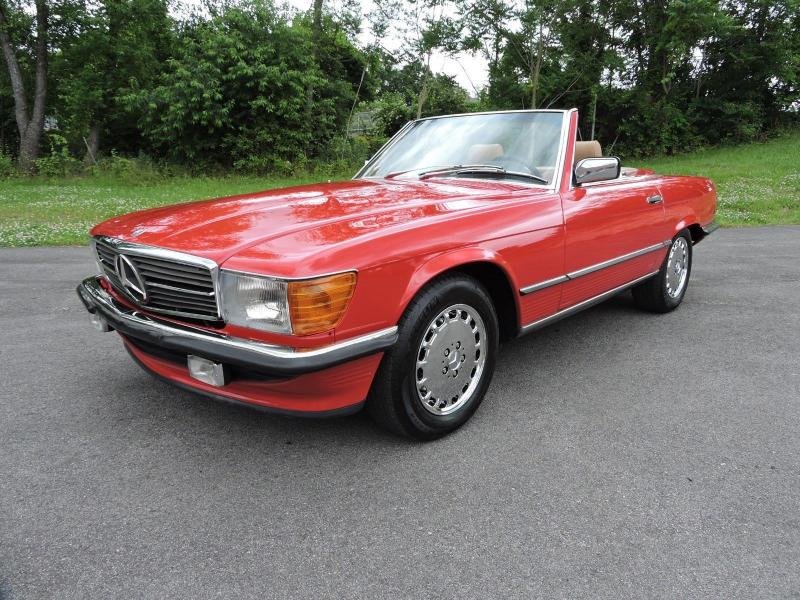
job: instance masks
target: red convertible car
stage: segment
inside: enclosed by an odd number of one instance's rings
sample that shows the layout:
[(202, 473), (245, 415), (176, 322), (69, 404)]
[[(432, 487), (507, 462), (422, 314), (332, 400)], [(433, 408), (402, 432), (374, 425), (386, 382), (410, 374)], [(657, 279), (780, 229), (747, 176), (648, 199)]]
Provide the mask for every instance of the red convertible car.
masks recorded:
[(428, 440), (456, 429), (474, 413), (487, 391), (494, 370), (500, 341), (536, 330), (629, 288), (641, 309), (669, 312), (682, 302), (691, 272), (692, 248), (715, 228), (715, 186), (704, 178), (662, 176), (645, 169), (621, 168), (617, 157), (604, 157), (597, 141), (579, 141), (576, 110), (541, 110), (466, 114), (420, 119), (407, 124), (350, 181), (297, 187), (153, 209), (113, 218), (93, 228), (91, 235), (100, 273), (81, 282), (77, 291), (99, 330), (117, 330), (131, 356), (149, 372), (182, 387), (218, 398), (292, 414), (325, 415), (352, 412), (364, 406), (379, 423), (402, 434)]

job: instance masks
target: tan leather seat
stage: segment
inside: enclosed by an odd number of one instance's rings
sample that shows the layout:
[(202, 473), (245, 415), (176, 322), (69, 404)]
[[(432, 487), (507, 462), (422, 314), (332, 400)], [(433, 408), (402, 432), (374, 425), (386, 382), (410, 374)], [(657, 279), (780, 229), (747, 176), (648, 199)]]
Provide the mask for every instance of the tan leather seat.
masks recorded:
[(468, 149), (466, 160), (466, 164), (483, 164), (493, 160), (503, 155), (504, 151), (502, 144), (474, 144)]
[(590, 141), (576, 141), (575, 146), (575, 151), (574, 164), (577, 164), (581, 160), (588, 158), (597, 158), (602, 157), (602, 149), (600, 143), (594, 139)]

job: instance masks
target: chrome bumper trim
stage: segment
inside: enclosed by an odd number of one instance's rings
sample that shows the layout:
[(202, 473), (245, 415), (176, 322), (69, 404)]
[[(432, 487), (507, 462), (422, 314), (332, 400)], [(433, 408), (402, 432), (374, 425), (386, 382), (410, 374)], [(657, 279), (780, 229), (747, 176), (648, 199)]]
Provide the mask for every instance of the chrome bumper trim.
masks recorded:
[(94, 276), (86, 279), (78, 286), (77, 292), (89, 313), (97, 313), (107, 320), (110, 327), (127, 336), (144, 340), (175, 351), (195, 354), (225, 363), (235, 364), (273, 375), (289, 377), (324, 369), (364, 356), (388, 349), (397, 341), (397, 326), (391, 327), (321, 347), (305, 349), (274, 345), (238, 338), (188, 325), (180, 325), (162, 320), (123, 305), (115, 300), (100, 284), (100, 277)]

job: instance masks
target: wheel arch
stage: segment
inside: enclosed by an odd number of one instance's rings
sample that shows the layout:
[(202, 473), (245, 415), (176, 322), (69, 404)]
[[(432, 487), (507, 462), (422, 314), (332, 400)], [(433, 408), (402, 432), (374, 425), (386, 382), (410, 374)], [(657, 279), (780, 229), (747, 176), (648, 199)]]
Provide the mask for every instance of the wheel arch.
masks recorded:
[(519, 306), (518, 295), (513, 292), (517, 289), (509, 267), (501, 257), (491, 251), (479, 248), (469, 248), (438, 255), (423, 263), (414, 273), (402, 297), (400, 315), (404, 312), (413, 298), (426, 286), (445, 275), (460, 273), (477, 279), (485, 288), (491, 299), (497, 314), (501, 340), (516, 338), (519, 326)]
[(693, 245), (698, 243), (705, 238), (708, 234), (699, 223), (696, 222), (691, 224), (686, 227), (689, 231), (691, 239)]

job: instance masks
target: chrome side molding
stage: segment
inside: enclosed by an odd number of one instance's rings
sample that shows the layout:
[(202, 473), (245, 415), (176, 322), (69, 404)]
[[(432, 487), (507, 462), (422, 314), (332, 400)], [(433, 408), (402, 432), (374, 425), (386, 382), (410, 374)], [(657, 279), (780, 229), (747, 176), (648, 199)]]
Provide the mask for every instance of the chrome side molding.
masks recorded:
[(672, 240), (666, 240), (666, 241), (643, 248), (578, 270), (567, 273), (563, 275), (534, 284), (520, 288), (520, 294), (525, 295), (587, 275), (595, 272), (621, 263), (668, 247), (672, 244)]
[(653, 252), (660, 250), (671, 245), (671, 240), (656, 244), (622, 255), (618, 257), (601, 262), (566, 274), (568, 279), (575, 279), (595, 272), (647, 254)]
[(639, 283), (657, 274), (659, 271), (657, 270), (652, 272), (593, 297), (561, 310), (547, 317), (532, 322), (520, 328), (519, 335), (523, 335), (539, 329), (597, 304), (613, 296), (618, 293)]
[(521, 288), (520, 292), (523, 296), (567, 281), (570, 279), (567, 275), (562, 275), (542, 282)]

